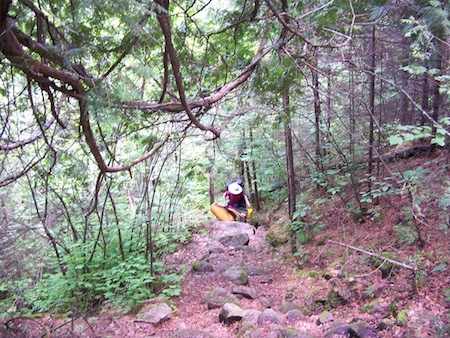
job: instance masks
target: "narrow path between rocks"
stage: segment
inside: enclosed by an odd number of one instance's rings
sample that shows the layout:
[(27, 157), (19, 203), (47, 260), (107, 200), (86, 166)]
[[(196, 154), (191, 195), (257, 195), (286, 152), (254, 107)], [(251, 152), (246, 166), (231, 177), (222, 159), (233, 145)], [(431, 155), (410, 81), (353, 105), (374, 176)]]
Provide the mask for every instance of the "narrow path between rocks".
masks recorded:
[[(184, 266), (192, 268), (185, 277), (182, 283), (182, 291), (179, 297), (175, 298), (173, 304), (176, 309), (170, 319), (152, 327), (149, 334), (159, 337), (235, 337), (240, 333), (250, 334), (255, 337), (277, 337), (283, 329), (289, 328), (298, 330), (296, 337), (300, 337), (300, 331), (304, 333), (304, 337), (322, 337), (322, 330), (316, 325), (317, 318), (304, 316), (299, 310), (289, 307), (292, 296), (289, 290), (294, 289), (298, 283), (292, 276), (292, 268), (283, 263), (283, 255), (270, 247), (265, 241), (266, 231), (263, 227), (255, 228), (245, 223), (235, 222), (213, 222), (210, 227), (209, 234), (196, 237), (189, 245), (166, 257), (165, 264), (171, 266)], [(149, 323), (136, 323), (142, 330)], [(228, 302), (239, 307), (224, 307)], [(234, 313), (240, 309), (247, 311), (243, 313)], [(241, 321), (245, 314), (245, 319)]]

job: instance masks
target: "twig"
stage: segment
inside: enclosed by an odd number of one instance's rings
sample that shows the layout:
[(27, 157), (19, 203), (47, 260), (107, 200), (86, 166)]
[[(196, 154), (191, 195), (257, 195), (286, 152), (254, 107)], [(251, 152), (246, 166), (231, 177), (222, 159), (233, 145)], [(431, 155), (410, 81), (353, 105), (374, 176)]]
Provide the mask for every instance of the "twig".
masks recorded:
[(396, 265), (412, 271), (414, 272), (417, 271), (417, 267), (410, 266), (400, 262), (384, 257), (362, 249), (357, 248), (353, 246), (338, 242), (330, 240), (328, 240), (329, 243), (336, 244), (365, 254), (371, 256), (375, 257), (388, 262), (394, 265)]

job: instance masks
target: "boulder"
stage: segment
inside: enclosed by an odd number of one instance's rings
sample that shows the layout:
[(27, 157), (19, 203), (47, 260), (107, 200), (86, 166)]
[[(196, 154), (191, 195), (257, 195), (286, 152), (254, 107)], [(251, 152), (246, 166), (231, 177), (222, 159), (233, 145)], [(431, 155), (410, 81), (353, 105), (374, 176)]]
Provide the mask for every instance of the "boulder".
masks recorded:
[(225, 304), (227, 303), (231, 303), (238, 304), (238, 301), (236, 297), (227, 293), (225, 289), (219, 287), (219, 288), (214, 289), (206, 294), (203, 298), (203, 302), (207, 304), (208, 309), (220, 308), (221, 307)]
[(343, 335), (355, 338), (377, 338), (376, 330), (370, 327), (369, 327), (367, 323), (363, 321), (359, 321), (349, 325), (339, 326), (334, 328), (326, 333), (325, 337), (341, 336)]
[(171, 318), (172, 311), (170, 307), (165, 303), (160, 303), (158, 304), (153, 304), (148, 307), (146, 307), (140, 319), (136, 320), (140, 322), (150, 323), (154, 325), (157, 325)]
[(243, 286), (237, 286), (239, 287), (235, 287), (232, 291), (232, 293), (245, 298), (250, 299), (258, 299), (258, 296), (255, 290), (249, 287)]
[(283, 320), (280, 314), (270, 308), (266, 308), (268, 309), (263, 310), (258, 319), (258, 324), (262, 326), (269, 324), (276, 324), (278, 325), (283, 323)]
[(209, 262), (205, 260), (201, 260), (203, 261), (197, 261), (193, 263), (192, 269), (197, 272), (213, 272), (214, 270), (214, 269), (213, 265)]
[(249, 236), (247, 233), (238, 233), (236, 234), (232, 234), (221, 237), (218, 240), (223, 246), (228, 247), (240, 247), (246, 245), (248, 245), (249, 241), (250, 241)]
[(278, 338), (316, 338), (314, 337), (309, 335), (299, 330), (290, 328), (285, 328), (279, 331)]
[(222, 308), (222, 309), (219, 315), (219, 321), (220, 321), (226, 324), (231, 324), (237, 321), (239, 321), (244, 317), (245, 313), (245, 311), (239, 306), (235, 304), (231, 303), (226, 303)]
[(223, 272), (223, 277), (227, 280), (239, 285), (247, 285), (248, 283), (248, 273), (246, 267), (232, 266)]
[(319, 318), (317, 320), (317, 325), (320, 325), (333, 321), (334, 319), (333, 315), (328, 311), (323, 311), (319, 316)]

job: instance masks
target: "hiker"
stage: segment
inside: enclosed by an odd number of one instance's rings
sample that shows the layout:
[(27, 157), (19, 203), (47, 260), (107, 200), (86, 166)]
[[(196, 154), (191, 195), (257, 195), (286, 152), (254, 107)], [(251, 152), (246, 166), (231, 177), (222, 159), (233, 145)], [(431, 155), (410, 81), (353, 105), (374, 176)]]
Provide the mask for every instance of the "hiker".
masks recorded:
[[(243, 188), (241, 179), (231, 181), (226, 184), (226, 190), (223, 196), (224, 205), (220, 205), (214, 202), (210, 207), (211, 212), (221, 221), (233, 221), (240, 220), (246, 223), (248, 219), (252, 219), (253, 215), (253, 210), (250, 203), (247, 195)], [(230, 200), (227, 204), (227, 197)]]
[[(251, 208), (251, 205), (245, 191), (242, 186), (242, 180), (230, 181), (226, 186), (227, 188), (223, 195), (224, 205), (228, 206), (228, 207), (242, 212), (242, 210), (247, 211), (247, 208)], [(227, 198), (228, 197), (229, 201), (227, 204)]]

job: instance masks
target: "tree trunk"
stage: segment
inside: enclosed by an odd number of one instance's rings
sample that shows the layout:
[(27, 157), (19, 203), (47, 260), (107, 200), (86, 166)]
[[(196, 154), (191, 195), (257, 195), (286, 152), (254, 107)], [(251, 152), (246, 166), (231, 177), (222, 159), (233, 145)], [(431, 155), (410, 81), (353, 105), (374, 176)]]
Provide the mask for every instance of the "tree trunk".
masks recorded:
[(352, 161), (355, 161), (355, 142), (356, 128), (355, 105), (355, 96), (354, 92), (355, 86), (354, 66), (352, 64), (350, 67), (350, 86), (349, 91), (350, 95), (349, 110), (349, 120), (350, 128), (349, 126), (350, 132), (349, 130), (350, 135), (349, 140), (349, 151), (351, 155), (352, 159)]
[(292, 141), (291, 119), (289, 109), (289, 94), (284, 92), (283, 97), (283, 108), (286, 117), (284, 134), (285, 138), (286, 161), (287, 177), (287, 184), (288, 202), (289, 216), (292, 221), (295, 212), (296, 204), (296, 193), (295, 178), (294, 159)]
[[(403, 92), (400, 95), (400, 99), (399, 106), (400, 110), (399, 119), (401, 125), (411, 124), (412, 120), (408, 110), (409, 110), (409, 100)], [(404, 37), (401, 44), (402, 52), (402, 67), (409, 65), (408, 51), (410, 46)], [(405, 71), (401, 71), (401, 83), (402, 89), (406, 92), (408, 92), (409, 73)]]
[(376, 30), (374, 25), (372, 29), (371, 52), (370, 79), (369, 107), (370, 120), (369, 125), (369, 138), (368, 161), (368, 178), (369, 176), (368, 185), (368, 190), (371, 191), (371, 182), (370, 178), (372, 174), (373, 168), (373, 158), (374, 136), (374, 123), (375, 101), (375, 65), (376, 67), (375, 60), (375, 34)]
[(312, 81), (314, 101), (315, 130), (315, 151), (316, 159), (317, 163), (321, 169), (323, 169), (322, 156), (323, 156), (322, 152), (321, 135), (321, 114), (320, 95), (319, 80), (319, 76), (317, 66), (312, 69)]
[[(428, 72), (424, 72), (422, 80), (422, 91), (421, 108), (427, 113), (429, 113), (429, 108), (430, 110), (429, 103), (429, 85), (430, 81)], [(428, 120), (425, 116), (425, 114), (421, 114), (421, 121), (420, 125), (423, 126), (427, 123)]]
[(210, 159), (209, 178), (209, 196), (210, 204), (213, 204), (215, 200), (215, 187), (214, 189), (215, 183), (215, 174), (214, 170), (215, 154), (215, 146), (212, 146), (210, 150)]
[[(256, 169), (256, 165), (254, 160), (252, 160), (251, 163), (251, 172), (253, 185), (252, 204), (255, 209), (256, 210), (260, 210), (260, 202), (258, 189), (257, 178)], [(250, 140), (252, 143), (253, 139), (253, 133), (251, 129), (250, 131)]]
[[(294, 216), (296, 209), (296, 191), (295, 178), (294, 159), (292, 141), (291, 118), (289, 107), (289, 93), (285, 92), (283, 95), (283, 109), (285, 113), (285, 126), (284, 130), (285, 142), (285, 147), (287, 186), (288, 204), (289, 219), (294, 222)], [(290, 230), (290, 244), (292, 253), (295, 253), (297, 251), (296, 244), (296, 232), (293, 226)]]

